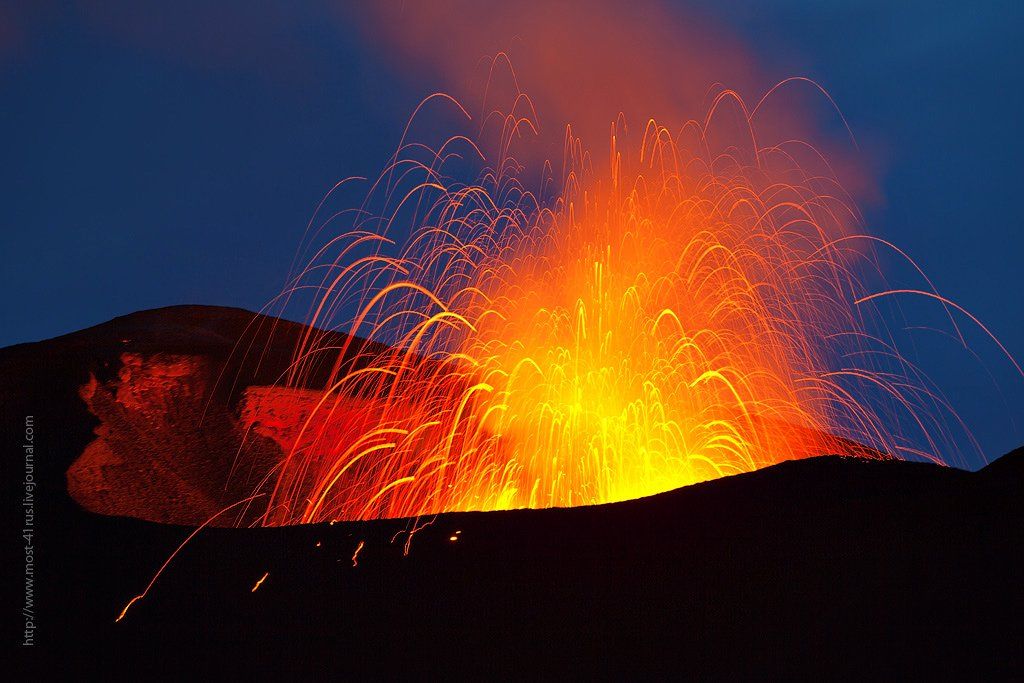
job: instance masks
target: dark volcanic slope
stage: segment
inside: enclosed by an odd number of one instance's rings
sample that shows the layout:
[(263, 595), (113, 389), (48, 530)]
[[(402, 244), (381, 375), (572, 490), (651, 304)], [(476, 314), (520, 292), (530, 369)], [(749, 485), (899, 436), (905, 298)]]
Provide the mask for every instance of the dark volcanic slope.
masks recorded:
[[(37, 655), (40, 664), (83, 665), (140, 677), (165, 677), (183, 666), (210, 678), (217, 674), (296, 677), (300, 672), (367, 673), (376, 678), (454, 669), (488, 678), (671, 676), (675, 678), (831, 676), (836, 677), (977, 679), (1024, 676), (1024, 597), (1018, 556), (1024, 536), (1024, 449), (974, 473), (911, 463), (822, 458), (793, 462), (636, 501), (592, 508), (443, 515), (430, 521), (409, 539), (410, 522), (396, 521), (273, 529), (203, 529), (118, 624), (113, 620), (187, 535), (190, 529), (84, 512), (63, 493), (63, 472), (91, 438), (93, 424), (74, 390), (76, 362), (56, 356), (42, 360), (16, 347), (0, 351), (0, 370), (4, 371), (5, 434), (19, 435), (25, 411), (38, 416)], [(9, 612), (20, 612), (20, 589)]]
[(0, 349), (0, 400), (4, 406), (5, 428), (15, 428), (25, 414), (33, 414), (40, 425), (40, 437), (53, 440), (49, 458), (41, 465), (64, 472), (93, 437), (91, 432), (97, 422), (79, 396), (80, 388), (88, 383), (92, 374), (102, 383), (116, 378), (122, 369), (124, 356), (187, 356), (208, 359), (217, 400), (228, 405), (237, 399), (238, 385), (234, 378), (252, 384), (273, 382), (288, 362), (291, 350), (304, 328), (298, 324), (262, 316), (240, 309), (205, 306), (175, 306), (125, 315), (99, 325), (42, 342), (21, 344)]
[[(84, 330), (42, 342), (0, 349), (0, 399), (4, 406), (5, 425), (17, 434), (25, 415), (33, 415), (48, 455), (37, 464), (53, 491), (66, 489), (74, 500), (91, 511), (171, 523), (200, 524), (227, 505), (249, 495), (270, 466), (280, 460), (280, 445), (273, 441), (273, 432), (258, 422), (281, 418), (268, 413), (274, 402), (263, 400), (264, 414), (259, 413), (260, 404), (246, 392), (250, 386), (278, 384), (306, 327), (298, 324), (237, 309), (202, 306), (178, 306), (130, 314)], [(317, 365), (307, 366), (309, 382), (320, 382), (337, 356), (319, 356)], [(317, 330), (325, 346), (341, 346), (345, 335)], [(349, 347), (352, 357), (368, 343), (359, 339)], [(233, 519), (222, 518), (217, 522), (230, 525)]]
[(207, 529), (198, 535), (119, 624), (113, 618), (187, 533), (186, 529), (81, 513), (67, 521), (69, 533), (48, 529), (40, 585), (46, 587), (39, 639), (50, 653), (69, 647), (102, 668), (130, 665), (136, 673), (163, 673), (179, 666), (222, 666), (232, 671), (289, 674), (307, 670), (373, 674), (387, 678), (403, 673), (456, 668), (495, 678), (566, 674), (701, 676), (722, 673), (750, 677), (820, 674), (888, 679), (934, 675), (966, 679), (1023, 672), (1021, 612), (1024, 603), (1017, 557), (1024, 527), (1019, 480), (1022, 451), (1014, 454), (1017, 482), (919, 464), (824, 458), (794, 462), (633, 502), (590, 508), (444, 515), (415, 533), (404, 556), (410, 525), (399, 521), (251, 530)]

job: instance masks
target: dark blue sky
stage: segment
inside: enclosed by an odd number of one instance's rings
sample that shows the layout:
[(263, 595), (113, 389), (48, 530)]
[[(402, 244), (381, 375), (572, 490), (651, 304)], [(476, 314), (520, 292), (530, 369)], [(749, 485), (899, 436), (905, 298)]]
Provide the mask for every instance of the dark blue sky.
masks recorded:
[[(212, 303), (258, 309), (279, 290), (306, 223), (321, 195), (337, 180), (350, 175), (375, 175), (394, 147), (410, 111), (422, 97), (446, 84), (399, 71), (375, 38), (319, 2), (291, 10), (286, 3), (170, 3), (60, 4), (36, 2), (0, 8), (0, 130), (4, 130), (2, 180), (0, 345), (47, 338), (139, 309), (179, 303)], [(831, 2), (827, 0), (749, 1), (680, 5), (676, 11), (710, 16), (748, 45), (768, 77), (810, 76), (830, 90), (877, 170), (883, 200), (866, 208), (869, 231), (894, 241), (912, 255), (945, 294), (981, 318), (1018, 358), (1024, 357), (1024, 309), (1021, 270), (1024, 242), (1020, 205), (1024, 152), (1020, 123), (1024, 102), (1024, 2)], [(940, 334), (915, 336), (920, 363), (951, 397), (990, 457), (1024, 443), (1024, 383), (983, 336), (971, 333), (970, 341), (1000, 384), (1002, 397), (972, 358)]]

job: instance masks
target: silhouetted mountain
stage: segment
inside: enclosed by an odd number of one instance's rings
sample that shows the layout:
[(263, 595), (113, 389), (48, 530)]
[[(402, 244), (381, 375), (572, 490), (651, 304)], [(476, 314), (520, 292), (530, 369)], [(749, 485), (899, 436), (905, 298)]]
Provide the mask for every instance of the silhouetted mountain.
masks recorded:
[[(255, 403), (246, 393), (249, 386), (278, 385), (292, 361), (295, 347), (308, 328), (302, 325), (237, 309), (202, 306), (176, 306), (123, 316), (90, 328), (38, 343), (17, 345), (0, 350), (0, 397), (11, 410), (12, 425), (23, 415), (34, 414), (41, 426), (42, 438), (56, 439), (46, 461), (39, 463), (53, 484), (63, 489), (66, 472), (67, 490), (77, 502), (91, 511), (170, 523), (200, 524), (226, 505), (251, 493), (253, 487), (280, 458), (280, 448), (256, 424), (272, 406), (272, 402)], [(325, 353), (304, 367), (304, 380), (322, 385), (338, 354)], [(360, 352), (385, 348), (362, 340), (353, 340), (347, 356), (353, 363)], [(323, 345), (340, 347), (347, 337), (339, 333), (315, 330)], [(245, 436), (245, 469), (239, 476), (230, 476)]]
[[(170, 677), (182, 669), (203, 675), (265, 678), (311, 674), (381, 678), (453, 672), (479, 679), (582, 677), (762, 678), (1010, 678), (1024, 676), (1024, 595), (1019, 556), (1024, 534), (1024, 450), (1019, 449), (976, 473), (918, 463), (826, 457), (795, 461), (642, 499), (595, 507), (440, 515), (429, 519), (250, 529), (207, 528), (199, 532), (117, 624), (115, 618), (190, 533), (190, 528), (86, 512), (65, 493), (65, 473), (94, 439), (97, 422), (79, 393), (84, 384), (114, 382), (125, 369), (124, 354), (214, 357), (248, 381), (268, 381), (280, 359), (258, 362), (231, 353), (254, 315), (233, 309), (178, 307), (137, 314), (47, 342), (0, 349), (0, 396), (9, 443), (18, 444), (26, 415), (34, 416), (37, 536), (35, 590), (38, 627), (33, 655), (43, 664), (86, 675), (91, 669), (134, 677)], [(215, 383), (219, 402), (235, 411), (244, 391)], [(285, 340), (302, 326), (281, 322), (273, 338)], [(20, 482), (25, 474), (17, 456), (4, 480)], [(20, 611), (21, 587), (11, 581), (14, 611)], [(128, 340), (109, 348), (112, 333)], [(266, 341), (255, 333), (252, 349)]]

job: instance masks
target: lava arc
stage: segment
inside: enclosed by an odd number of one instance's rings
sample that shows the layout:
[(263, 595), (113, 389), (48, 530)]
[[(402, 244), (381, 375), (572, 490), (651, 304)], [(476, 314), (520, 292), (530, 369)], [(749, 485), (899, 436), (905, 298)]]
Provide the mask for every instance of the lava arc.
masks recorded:
[[(863, 233), (858, 210), (819, 153), (800, 141), (762, 146), (740, 95), (723, 89), (704, 118), (673, 131), (652, 120), (632, 131), (621, 116), (610, 128), (608, 160), (597, 162), (567, 127), (562, 174), (529, 170), (511, 155), (516, 139), (537, 129), (529, 99), (521, 94), (506, 115), (483, 122), (498, 130), (492, 145), (458, 134), (435, 147), (406, 142), (370, 191), (360, 211), (332, 215), (324, 227), (351, 220), (322, 244), (285, 293), (283, 301), (313, 290), (309, 325), (280, 391), (302, 392), (308, 406), (272, 479), (266, 524), (427, 515), (447, 511), (586, 505), (634, 498), (794, 458), (834, 452), (940, 459), (936, 441), (945, 431), (934, 415), (938, 398), (884, 336), (884, 327), (856, 302), (872, 293), (865, 280), (875, 242)], [(380, 344), (338, 349), (314, 328), (339, 329)], [(333, 369), (310, 399), (308, 376), (326, 362)], [(435, 94), (426, 103), (443, 104), (470, 118), (453, 98)], [(718, 130), (723, 113), (742, 115), (743, 126)], [(472, 183), (458, 180), (474, 160), (480, 169)]]

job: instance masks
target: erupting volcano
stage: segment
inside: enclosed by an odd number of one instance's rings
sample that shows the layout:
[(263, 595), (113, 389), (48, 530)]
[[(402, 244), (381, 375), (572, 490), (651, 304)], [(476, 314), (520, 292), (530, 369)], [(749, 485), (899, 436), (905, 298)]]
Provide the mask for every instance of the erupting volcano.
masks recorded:
[[(636, 135), (621, 116), (611, 127), (607, 162), (599, 164), (567, 127), (561, 176), (552, 176), (552, 163), (533, 173), (512, 155), (517, 141), (537, 131), (531, 100), (519, 92), (509, 113), (488, 112), (475, 139), (456, 134), (435, 148), (405, 141), (358, 210), (314, 218), (326, 238), (282, 297), (313, 291), (305, 334), (275, 395), (279, 404), (294, 400), (311, 404), (283, 442), (287, 455), (271, 478), (265, 524), (425, 516), (442, 512), (587, 505), (627, 500), (795, 458), (827, 453), (940, 460), (942, 401), (885, 337), (885, 327), (861, 303), (877, 294), (865, 284), (878, 240), (861, 233), (859, 213), (821, 154), (800, 140), (761, 145), (752, 109), (732, 90), (719, 91), (704, 116), (673, 131), (649, 119)], [(356, 353), (316, 328), (339, 330), (375, 342)], [(471, 121), (466, 109), (448, 95), (434, 95), (421, 106), (446, 106)], [(331, 368), (318, 393), (311, 396), (309, 374)], [(474, 163), (480, 170), (472, 183), (457, 179)], [(538, 190), (528, 189), (526, 177), (539, 178)]]
[(1006, 8), (929, 7), (925, 13), (870, 7), (591, 0), (330, 3), (284, 5), (72, 3), (0, 10), (0, 76), (13, 96), (0, 111), (12, 130), (6, 241), (18, 328), (0, 349), (0, 397), (18, 500), (14, 503), (23, 651), (162, 679), (196, 666), (205, 677), (294, 679), (306, 671), (346, 679), (913, 679), (1016, 680), (1024, 670), (1024, 590), (1017, 558), (1024, 544), (1024, 448), (1018, 448), (1024, 396), (1019, 298), (1020, 231), (1014, 229), (1019, 88), (1005, 86), (1014, 35)]

